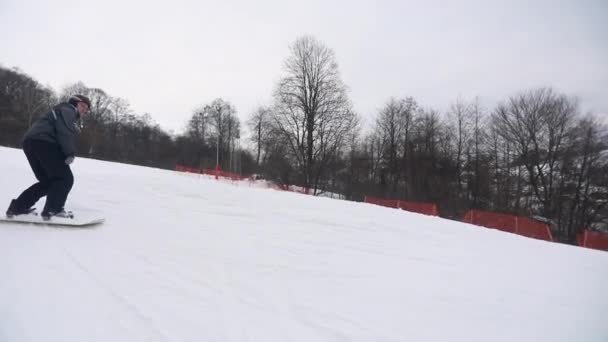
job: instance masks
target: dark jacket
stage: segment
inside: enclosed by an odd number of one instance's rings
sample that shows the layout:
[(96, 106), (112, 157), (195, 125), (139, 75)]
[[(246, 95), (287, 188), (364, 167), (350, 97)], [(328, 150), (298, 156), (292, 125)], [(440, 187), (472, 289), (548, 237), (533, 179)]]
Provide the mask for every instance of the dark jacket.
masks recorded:
[(75, 107), (68, 103), (60, 103), (34, 123), (30, 129), (26, 133), (23, 140), (40, 140), (45, 141), (59, 145), (62, 151), (66, 157), (74, 156), (76, 152), (76, 137), (80, 131), (79, 122), (80, 116), (77, 112)]

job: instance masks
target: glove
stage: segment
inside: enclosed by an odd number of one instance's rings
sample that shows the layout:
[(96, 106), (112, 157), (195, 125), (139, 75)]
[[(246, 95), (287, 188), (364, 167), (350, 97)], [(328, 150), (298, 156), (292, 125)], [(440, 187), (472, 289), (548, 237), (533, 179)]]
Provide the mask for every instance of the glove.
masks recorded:
[(74, 156), (68, 156), (65, 160), (65, 164), (68, 165), (72, 164), (75, 158)]

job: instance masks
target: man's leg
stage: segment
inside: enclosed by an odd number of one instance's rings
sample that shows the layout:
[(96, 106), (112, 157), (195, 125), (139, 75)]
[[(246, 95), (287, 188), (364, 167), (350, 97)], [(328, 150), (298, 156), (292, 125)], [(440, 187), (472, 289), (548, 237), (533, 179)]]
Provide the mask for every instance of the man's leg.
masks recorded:
[(72, 188), (74, 180), (73, 175), (69, 166), (65, 164), (65, 167), (61, 169), (61, 174), (55, 177), (51, 178), (50, 186), (47, 197), (47, 202), (45, 206), (45, 210), (57, 213), (63, 209), (67, 200), (68, 195)]
[(24, 191), (21, 194), (18, 198), (12, 201), (9, 210), (15, 213), (23, 213), (28, 211), (41, 197), (46, 196), (50, 185), (49, 178), (39, 158), (39, 155), (46, 153), (45, 148), (36, 142), (26, 140), (23, 147), (27, 160), (38, 182), (34, 184)]
[(58, 146), (56, 145), (49, 144), (49, 148), (46, 154), (41, 159), (41, 163), (47, 174), (49, 179), (49, 183), (47, 195), (47, 200), (43, 212), (45, 214), (51, 212), (56, 213), (62, 210), (64, 206), (74, 181), (73, 175), (69, 166), (65, 162), (65, 157)]

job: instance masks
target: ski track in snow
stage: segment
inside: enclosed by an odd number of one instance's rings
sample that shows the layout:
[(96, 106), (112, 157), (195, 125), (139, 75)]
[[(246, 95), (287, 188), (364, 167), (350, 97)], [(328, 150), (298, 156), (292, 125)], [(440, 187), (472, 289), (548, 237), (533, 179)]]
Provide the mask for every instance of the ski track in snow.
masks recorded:
[[(64, 228), (0, 222), (0, 341), (148, 341), (152, 342), (235, 341), (608, 341), (608, 253), (530, 239), (457, 222), (371, 205), (264, 189), (246, 182), (217, 181), (208, 177), (78, 158), (73, 166), (76, 182), (68, 203), (68, 209), (95, 208), (106, 213), (106, 223), (92, 228)], [(0, 196), (6, 203), (34, 181), (22, 151), (0, 147)]]

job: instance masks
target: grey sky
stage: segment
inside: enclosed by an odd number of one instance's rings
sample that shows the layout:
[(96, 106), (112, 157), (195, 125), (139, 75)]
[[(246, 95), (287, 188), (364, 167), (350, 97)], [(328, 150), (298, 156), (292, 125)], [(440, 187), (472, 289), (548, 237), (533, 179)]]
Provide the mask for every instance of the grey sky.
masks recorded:
[(180, 131), (195, 108), (218, 97), (232, 101), (243, 120), (259, 105), (270, 104), (272, 91), (281, 74), (288, 47), (298, 36), (312, 34), (335, 51), (344, 82), (348, 85), (355, 110), (369, 122), (388, 97), (414, 96), (421, 105), (443, 111), (458, 97), (467, 99), (479, 96), (483, 105), (490, 108), (518, 91), (541, 86), (553, 86), (559, 91), (580, 97), (583, 110), (608, 116), (608, 1), (435, 1), (334, 1), (230, 0), (200, 1), (58, 0), (52, 1), (0, 0), (1, 63), (6, 67), (17, 67), (56, 89), (79, 80), (91, 87), (100, 87), (112, 95), (126, 98), (138, 113), (147, 112), (165, 128)]

